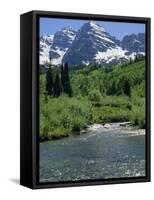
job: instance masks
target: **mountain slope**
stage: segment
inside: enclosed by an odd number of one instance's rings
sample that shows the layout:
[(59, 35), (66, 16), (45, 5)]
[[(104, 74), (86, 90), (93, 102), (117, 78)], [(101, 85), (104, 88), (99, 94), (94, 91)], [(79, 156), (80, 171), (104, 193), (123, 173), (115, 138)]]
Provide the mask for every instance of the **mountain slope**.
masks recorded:
[(71, 27), (66, 27), (64, 28), (60, 31), (58, 31), (55, 33), (52, 47), (50, 50), (49, 55), (51, 58), (51, 62), (54, 66), (55, 65), (61, 64), (62, 60), (63, 57), (66, 52), (71, 45), (75, 37), (76, 33)]
[(122, 41), (121, 44), (122, 48), (127, 50), (128, 52), (133, 53), (133, 52), (140, 53), (144, 53), (145, 51), (145, 35), (144, 33), (140, 33), (137, 35), (133, 34), (125, 36)]
[(49, 62), (49, 55), (50, 49), (53, 43), (53, 39), (54, 37), (53, 35), (45, 34), (41, 36), (40, 39), (40, 48), (39, 52), (40, 58), (39, 56), (40, 60), (40, 64), (44, 64), (48, 62)]
[(136, 55), (145, 55), (145, 34), (143, 33), (127, 35), (120, 41), (115, 38), (115, 37), (110, 35), (104, 28), (92, 21), (90, 21), (84, 24), (76, 33), (73, 29), (69, 27), (65, 27), (61, 30), (56, 32), (54, 36), (48, 35), (43, 35), (40, 39), (40, 64), (44, 64), (50, 60), (52, 65), (59, 65), (62, 63), (67, 62), (71, 65), (86, 64), (93, 63), (97, 63), (105, 65), (115, 64), (124, 62), (130, 59), (130, 58), (134, 59)]
[(136, 39), (134, 42), (134, 38), (127, 39), (127, 37), (122, 40), (124, 41), (121, 42), (107, 32), (99, 25), (94, 22), (90, 21), (90, 22), (84, 24), (81, 28), (77, 33), (76, 37), (71, 46), (66, 53), (63, 58), (62, 62), (67, 62), (72, 65), (82, 64), (86, 64), (95, 62), (101, 64), (114, 64), (124, 62), (130, 59), (131, 58), (135, 59), (134, 58), (136, 54), (144, 53), (144, 35), (142, 34), (138, 34), (138, 36), (134, 35)]

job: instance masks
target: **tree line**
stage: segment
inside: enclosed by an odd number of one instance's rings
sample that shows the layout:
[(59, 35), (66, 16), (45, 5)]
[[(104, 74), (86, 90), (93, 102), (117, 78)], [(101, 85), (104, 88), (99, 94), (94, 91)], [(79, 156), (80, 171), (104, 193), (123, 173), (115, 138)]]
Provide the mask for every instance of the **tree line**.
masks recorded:
[(67, 61), (66, 63), (61, 65), (60, 69), (60, 73), (56, 72), (55, 79), (54, 76), (53, 71), (50, 65), (46, 73), (46, 94), (50, 96), (58, 97), (63, 93), (67, 94), (70, 98), (72, 95), (72, 89), (69, 74), (69, 69)]
[[(132, 86), (135, 84), (133, 80), (133, 76), (129, 77), (131, 76), (126, 74), (119, 77), (118, 75), (116, 78), (116, 75), (115, 71), (119, 71), (128, 66), (132, 64), (134, 64), (140, 61), (145, 59), (145, 57), (141, 55), (135, 57), (135, 60), (130, 59), (127, 63), (120, 64), (115, 66), (103, 68), (103, 66), (95, 65), (82, 66), (82, 70), (78, 71), (80, 72), (84, 75), (83, 80), (85, 76), (85, 79), (90, 79), (94, 76), (91, 74), (97, 70), (100, 70), (100, 74), (103, 72), (107, 75), (101, 79), (105, 79), (99, 89), (98, 89), (101, 95), (113, 95), (111, 96), (118, 95), (116, 96), (123, 95), (127, 95), (125, 96), (131, 97), (132, 90)], [(46, 81), (45, 94), (49, 96), (58, 97), (62, 94), (65, 94), (71, 97), (76, 94), (76, 90), (74, 86), (74, 80), (71, 86), (70, 77), (70, 72), (69, 67), (67, 61), (64, 65), (63, 63), (59, 68), (53, 68), (52, 69), (51, 64), (48, 69), (45, 73), (46, 73)], [(78, 83), (77, 88), (79, 85), (79, 90), (82, 96), (87, 95), (88, 95), (89, 91), (91, 91), (90, 87), (86, 81), (80, 81), (80, 83)], [(94, 80), (91, 80), (91, 83), (96, 82), (98, 82)], [(98, 83), (96, 85), (95, 83), (97, 89), (99, 87)], [(105, 77), (109, 77), (110, 77), (107, 81)], [(75, 74), (76, 70), (74, 72), (74, 69), (72, 74)], [(79, 72), (76, 76), (80, 76)], [(73, 79), (76, 80), (75, 78)], [(105, 82), (108, 81), (107, 83)], [(111, 77), (110, 76), (111, 73)]]

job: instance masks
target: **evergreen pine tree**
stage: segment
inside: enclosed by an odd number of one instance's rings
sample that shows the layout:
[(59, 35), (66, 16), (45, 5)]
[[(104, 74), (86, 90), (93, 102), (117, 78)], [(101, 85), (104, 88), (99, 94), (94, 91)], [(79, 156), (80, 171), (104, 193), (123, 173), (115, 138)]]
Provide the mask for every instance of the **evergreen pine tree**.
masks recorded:
[(123, 76), (122, 76), (119, 81), (117, 86), (117, 90), (116, 91), (117, 95), (122, 95), (123, 94), (128, 96), (131, 97), (131, 81), (127, 78), (129, 77)]
[(115, 95), (116, 93), (116, 85), (115, 81), (113, 81), (111, 87), (111, 95)]
[(47, 95), (52, 95), (53, 87), (53, 76), (52, 71), (50, 66), (48, 70), (47, 69), (46, 78), (46, 91)]
[(65, 80), (64, 73), (64, 67), (62, 63), (61, 68), (61, 77), (62, 89), (65, 90), (63, 88)]
[(124, 94), (125, 94), (130, 97), (131, 97), (131, 88), (130, 81), (127, 79), (125, 79), (124, 82), (124, 89), (123, 87)]
[(63, 70), (62, 81), (63, 89), (64, 93), (68, 94), (71, 98), (72, 95), (72, 89), (69, 76), (69, 72), (68, 63), (65, 63)]
[(59, 76), (59, 74), (57, 74), (55, 79), (53, 91), (54, 96), (56, 97), (60, 96), (60, 95), (62, 91), (61, 82)]

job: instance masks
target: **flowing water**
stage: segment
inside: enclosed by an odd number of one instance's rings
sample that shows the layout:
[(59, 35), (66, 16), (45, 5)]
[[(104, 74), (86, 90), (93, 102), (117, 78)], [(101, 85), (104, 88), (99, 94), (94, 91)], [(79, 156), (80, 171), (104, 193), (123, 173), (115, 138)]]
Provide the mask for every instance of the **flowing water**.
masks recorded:
[(136, 131), (131, 130), (124, 128), (122, 128), (118, 125), (114, 124), (114, 126), (105, 128), (103, 126), (95, 125), (87, 130), (87, 133), (79, 136), (74, 136), (66, 138), (53, 141), (40, 143), (40, 182), (44, 182), (73, 181), (77, 180), (100, 179), (104, 179), (126, 177), (134, 177), (145, 176), (145, 132), (140, 130)]

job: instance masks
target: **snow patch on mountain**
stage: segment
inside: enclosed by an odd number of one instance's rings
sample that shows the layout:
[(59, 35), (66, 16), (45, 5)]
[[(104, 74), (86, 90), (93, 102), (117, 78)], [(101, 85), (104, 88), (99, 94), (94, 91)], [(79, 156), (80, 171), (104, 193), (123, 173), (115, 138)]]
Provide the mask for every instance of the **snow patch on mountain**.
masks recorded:
[(66, 48), (62, 50), (61, 49), (57, 47), (55, 51), (58, 55), (58, 57), (56, 58), (51, 59), (51, 64), (54, 65), (60, 65), (62, 63), (62, 59), (64, 55), (68, 49), (69, 48)]
[(95, 31), (102, 32), (106, 32), (104, 28), (101, 26), (97, 24), (95, 23), (97, 22), (91, 21), (89, 22), (88, 22), (90, 27), (92, 27)]
[(100, 36), (101, 35), (96, 35), (96, 37), (101, 38), (99, 39), (104, 40), (113, 44), (115, 44), (112, 40), (106, 37)]
[(49, 58), (50, 46), (45, 46), (45, 49), (44, 47), (42, 53), (40, 53), (39, 62), (39, 63), (43, 65), (44, 64), (45, 64), (49, 62)]
[(105, 52), (102, 52), (98, 51), (95, 56), (95, 60), (99, 63), (101, 63), (101, 60), (106, 60), (106, 61), (108, 64), (111, 60), (116, 59), (122, 58), (129, 59), (127, 58), (129, 57), (124, 54), (128, 51), (125, 50), (125, 51), (120, 47), (117, 46), (116, 48), (109, 49)]
[(87, 61), (82, 61), (82, 64), (87, 65), (89, 65), (91, 63)]
[(128, 57), (128, 59), (132, 58), (130, 59), (134, 60), (138, 54), (139, 55), (145, 56), (145, 53), (143, 52), (138, 53), (134, 52), (132, 52)]
[(40, 56), (39, 57), (39, 63), (43, 65), (49, 62), (49, 55), (50, 49), (53, 43), (53, 39), (54, 37), (53, 35), (45, 34), (41, 36), (40, 41), (40, 43), (39, 50), (40, 48), (39, 52)]

